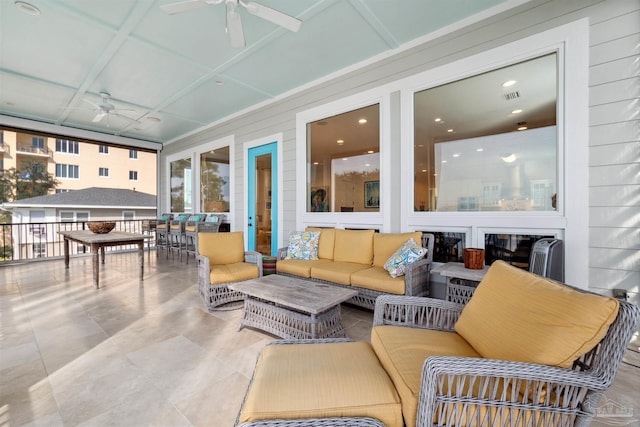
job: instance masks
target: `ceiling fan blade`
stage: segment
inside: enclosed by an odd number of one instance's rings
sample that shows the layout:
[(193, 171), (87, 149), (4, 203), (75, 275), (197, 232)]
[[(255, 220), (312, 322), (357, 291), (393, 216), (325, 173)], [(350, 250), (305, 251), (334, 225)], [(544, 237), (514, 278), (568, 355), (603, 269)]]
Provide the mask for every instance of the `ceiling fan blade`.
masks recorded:
[(100, 107), (100, 105), (88, 99), (85, 98), (81, 99), (91, 105), (97, 109), (101, 108)]
[(261, 18), (269, 21), (285, 28), (293, 32), (297, 32), (301, 28), (302, 21), (298, 19), (274, 9), (259, 4), (254, 2), (245, 2), (241, 0), (240, 4), (246, 8), (250, 13)]
[(108, 115), (109, 114), (103, 111), (99, 111), (96, 115), (92, 120), (92, 122), (96, 123), (101, 121), (104, 117)]
[(229, 35), (231, 46), (235, 48), (240, 48), (245, 47), (245, 40), (241, 18), (235, 9), (235, 7), (227, 7), (227, 31)]
[(159, 6), (163, 11), (171, 15), (180, 13), (191, 10), (202, 8), (208, 6), (207, 2), (204, 0), (188, 0), (186, 1), (163, 5)]
[[(119, 113), (114, 111), (113, 111), (109, 114), (112, 115), (126, 119), (133, 122), (140, 123), (142, 123), (141, 122), (135, 119)], [(132, 111), (134, 110), (129, 110)], [(120, 111), (122, 111), (121, 109)]]

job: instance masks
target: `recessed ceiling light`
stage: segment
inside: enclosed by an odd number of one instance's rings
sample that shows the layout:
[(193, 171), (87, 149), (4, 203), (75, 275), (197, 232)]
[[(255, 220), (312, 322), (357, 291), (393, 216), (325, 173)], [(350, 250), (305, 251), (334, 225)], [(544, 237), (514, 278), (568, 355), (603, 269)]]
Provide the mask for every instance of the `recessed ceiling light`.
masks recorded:
[(482, 148), (477, 148), (476, 150), (477, 152), (481, 152), (485, 150)]
[(442, 160), (441, 163), (447, 163), (447, 160)]
[(313, 162), (314, 165), (318, 165), (320, 163), (318, 162)]
[(454, 153), (452, 156), (452, 157), (457, 158), (461, 156), (461, 154), (459, 153)]
[(421, 172), (424, 173), (428, 172), (427, 169), (422, 169)]
[(507, 163), (511, 163), (515, 161), (516, 160), (516, 156), (512, 153), (506, 153), (501, 155), (501, 159), (505, 162)]
[(367, 154), (373, 154), (374, 152), (374, 150), (369, 150), (368, 149)]
[(518, 82), (515, 80), (508, 80), (502, 84), (502, 87), (506, 88), (514, 85)]
[(521, 126), (516, 129), (519, 131), (526, 130), (529, 128), (526, 126)]
[(358, 121), (359, 124), (365, 124), (367, 123), (367, 119), (365, 118), (360, 118)]
[(442, 119), (438, 117), (439, 118), (435, 118), (434, 121), (440, 123), (438, 122), (442, 122)]
[(449, 129), (448, 128), (447, 132), (451, 133), (455, 131), (453, 129)]
[(517, 114), (522, 113), (523, 110), (521, 109), (517, 109), (515, 110), (514, 110), (510, 113), (514, 114)]
[(344, 144), (344, 140), (340, 139), (338, 141), (337, 139), (337, 143), (338, 145), (342, 145)]
[(18, 9), (19, 10), (27, 14), (34, 16), (37, 16), (41, 14), (40, 10), (36, 7), (28, 3), (21, 1), (16, 1), (14, 4)]
[(343, 161), (347, 161), (349, 159), (347, 158), (342, 158)]

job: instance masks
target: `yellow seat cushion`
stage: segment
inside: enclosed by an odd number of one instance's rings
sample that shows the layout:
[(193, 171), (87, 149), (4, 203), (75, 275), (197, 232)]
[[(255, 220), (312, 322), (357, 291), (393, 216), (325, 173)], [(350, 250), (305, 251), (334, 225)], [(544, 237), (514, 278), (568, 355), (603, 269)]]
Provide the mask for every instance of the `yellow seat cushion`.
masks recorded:
[(210, 265), (210, 282), (212, 285), (235, 282), (257, 278), (259, 277), (259, 269), (257, 265), (252, 263), (239, 262), (237, 263), (218, 265)]
[(392, 294), (396, 294), (401, 295), (405, 293), (405, 284), (404, 275), (396, 278), (391, 277), (385, 269), (381, 267), (372, 267), (357, 271), (351, 274), (351, 285), (364, 288)]
[(271, 345), (264, 348), (257, 361), (252, 382), (248, 390), (239, 418), (239, 423), (261, 420), (340, 417), (371, 417), (379, 420), (389, 427), (403, 427), (403, 421), (400, 401), (393, 384), (368, 343), (363, 342)]
[(320, 235), (318, 245), (318, 258), (321, 259), (333, 260), (334, 256), (335, 233), (335, 229), (329, 228), (307, 227), (305, 231), (319, 231)]
[(568, 368), (578, 358), (593, 348), (605, 335), (609, 326), (616, 318), (619, 306), (618, 300), (608, 297), (583, 293), (509, 265), (502, 261), (495, 261), (461, 314), (454, 329), (485, 358), (536, 363)]
[(373, 267), (383, 267), (388, 259), (411, 237), (420, 247), (422, 244), (422, 232), (408, 232), (404, 233), (375, 233), (373, 236)]
[(276, 266), (276, 271), (280, 273), (285, 273), (307, 278), (311, 278), (311, 269), (313, 266), (332, 262), (329, 260), (324, 259), (312, 260), (288, 259), (285, 259), (277, 261)]
[(351, 285), (351, 274), (357, 271), (369, 268), (369, 265), (366, 265), (349, 262), (342, 262), (334, 261), (312, 266), (311, 271), (311, 278), (332, 282), (343, 285)]
[(435, 356), (481, 357), (462, 337), (455, 333), (397, 326), (384, 325), (373, 327), (371, 335), (371, 344), (380, 362), (391, 378), (401, 399), (403, 413), (407, 427), (413, 427), (416, 423), (416, 415), (420, 390), (422, 367), (427, 357)]
[(335, 229), (334, 261), (349, 262), (351, 263), (364, 264), (371, 267), (373, 256), (373, 240), (374, 230), (347, 230)]
[(196, 231), (196, 226), (194, 225), (185, 225), (185, 231), (189, 232), (193, 232)]
[(209, 258), (211, 265), (216, 265), (231, 264), (244, 261), (244, 241), (243, 232), (224, 232), (220, 233), (198, 233), (198, 253)]

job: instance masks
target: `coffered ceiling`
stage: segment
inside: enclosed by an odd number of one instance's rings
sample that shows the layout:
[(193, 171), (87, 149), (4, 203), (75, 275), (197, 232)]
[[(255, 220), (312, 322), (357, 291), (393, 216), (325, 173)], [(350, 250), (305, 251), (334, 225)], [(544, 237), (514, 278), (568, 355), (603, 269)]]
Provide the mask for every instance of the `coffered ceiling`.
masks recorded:
[[(519, 2), (500, 0), (260, 0), (256, 2), (303, 20), (301, 29), (294, 33), (253, 15), (239, 6), (247, 44), (245, 48), (232, 48), (225, 31), (226, 23), (225, 4), (202, 4), (201, 8), (173, 15), (166, 14), (160, 7), (174, 0), (27, 0), (27, 5), (11, 0), (0, 0), (0, 115), (161, 143), (169, 142), (258, 104), (263, 104), (337, 71), (417, 42), (423, 36), (480, 13), (489, 13)], [(101, 93), (111, 94), (108, 101), (118, 114), (109, 114), (95, 122), (97, 106), (102, 102)]]

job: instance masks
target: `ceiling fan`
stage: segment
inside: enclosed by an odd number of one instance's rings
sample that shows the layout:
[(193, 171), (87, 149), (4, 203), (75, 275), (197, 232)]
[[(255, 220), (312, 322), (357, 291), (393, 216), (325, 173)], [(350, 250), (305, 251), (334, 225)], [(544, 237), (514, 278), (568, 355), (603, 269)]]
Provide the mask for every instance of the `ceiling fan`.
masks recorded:
[(84, 101), (90, 104), (95, 107), (96, 114), (92, 120), (93, 123), (101, 122), (107, 116), (107, 126), (109, 126), (109, 117), (114, 116), (121, 117), (134, 122), (140, 123), (139, 121), (125, 115), (121, 114), (121, 112), (128, 111), (136, 111), (131, 109), (116, 109), (115, 105), (109, 102), (111, 95), (105, 91), (100, 93), (101, 100), (98, 104), (88, 99), (83, 98)]
[(241, 18), (237, 10), (238, 4), (246, 9), (249, 13), (278, 25), (293, 32), (297, 32), (301, 28), (302, 21), (279, 11), (251, 1), (237, 0), (188, 0), (182, 2), (164, 5), (160, 6), (163, 11), (169, 14), (175, 14), (212, 5), (216, 5), (224, 2), (226, 5), (227, 31), (229, 35), (231, 46), (235, 48), (240, 48), (245, 47), (245, 40)]

